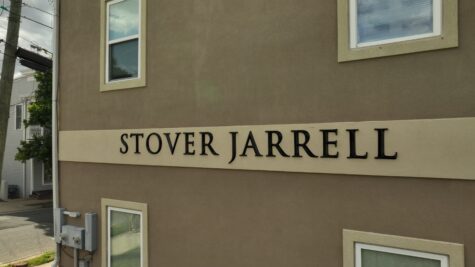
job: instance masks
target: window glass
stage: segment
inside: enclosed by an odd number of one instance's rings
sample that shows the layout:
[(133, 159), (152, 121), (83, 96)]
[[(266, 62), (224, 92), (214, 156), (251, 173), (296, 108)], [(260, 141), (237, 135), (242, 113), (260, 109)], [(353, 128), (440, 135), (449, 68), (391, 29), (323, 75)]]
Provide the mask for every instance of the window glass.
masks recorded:
[(433, 0), (357, 0), (357, 43), (364, 43), (405, 37), (417, 35), (434, 33), (434, 28)]
[(109, 226), (109, 267), (142, 267), (142, 242), (141, 215), (120, 210), (110, 209), (109, 218), (110, 221)]
[(441, 267), (441, 261), (432, 259), (416, 257), (385, 252), (362, 249), (361, 253), (362, 259), (361, 267), (382, 267), (380, 266), (389, 267)]
[(110, 50), (109, 61), (110, 70), (109, 76), (110, 80), (112, 80), (138, 77), (139, 68), (138, 65), (139, 50), (138, 45), (139, 47), (138, 38), (133, 40), (127, 41), (110, 45)]
[(114, 40), (139, 34), (139, 0), (125, 0), (110, 5), (109, 10), (109, 33), (109, 42)]
[(22, 127), (22, 105), (16, 105), (16, 112), (15, 116), (16, 120), (16, 129), (21, 129)]
[(52, 184), (52, 177), (51, 168), (46, 168), (44, 163), (42, 164), (43, 172), (43, 184), (46, 185)]

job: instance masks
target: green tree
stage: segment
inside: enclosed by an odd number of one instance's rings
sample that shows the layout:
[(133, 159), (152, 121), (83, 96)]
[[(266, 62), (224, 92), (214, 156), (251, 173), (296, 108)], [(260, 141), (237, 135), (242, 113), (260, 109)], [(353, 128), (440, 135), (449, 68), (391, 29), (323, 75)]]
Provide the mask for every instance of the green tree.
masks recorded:
[(15, 157), (16, 160), (23, 162), (30, 159), (35, 159), (40, 160), (44, 163), (45, 177), (51, 176), (52, 156), (52, 138), (51, 134), (52, 112), (52, 77), (51, 72), (35, 72), (35, 78), (38, 83), (38, 87), (34, 95), (34, 101), (28, 107), (29, 116), (28, 120), (24, 120), (25, 127), (34, 126), (40, 126), (44, 128), (43, 135), (34, 135), (31, 140), (21, 141), (18, 151)]

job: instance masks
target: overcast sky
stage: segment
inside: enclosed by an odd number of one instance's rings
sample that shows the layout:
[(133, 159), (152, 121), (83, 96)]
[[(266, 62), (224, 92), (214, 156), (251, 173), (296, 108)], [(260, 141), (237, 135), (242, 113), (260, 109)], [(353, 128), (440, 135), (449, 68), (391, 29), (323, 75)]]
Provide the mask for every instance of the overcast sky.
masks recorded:
[[(19, 46), (26, 49), (32, 50), (31, 45), (33, 43), (52, 52), (52, 38), (54, 31), (49, 28), (23, 18), (21, 20)], [(53, 28), (54, 17), (46, 13), (30, 7), (31, 6), (43, 10), (52, 14), (54, 13), (54, 4), (52, 0), (22, 0), (26, 5), (22, 5), (22, 16), (29, 18), (49, 26)], [(9, 12), (3, 11), (0, 17), (0, 39), (6, 39), (6, 29), (8, 25), (8, 20)], [(17, 59), (16, 74), (17, 76), (20, 71), (29, 69), (20, 65)], [(0, 5), (3, 5), (10, 9), (10, 0), (0, 0)], [(1, 53), (4, 53), (4, 42), (0, 46)], [(4, 55), (0, 53), (0, 59), (3, 60)], [(42, 54), (49, 57), (52, 55), (46, 54)]]

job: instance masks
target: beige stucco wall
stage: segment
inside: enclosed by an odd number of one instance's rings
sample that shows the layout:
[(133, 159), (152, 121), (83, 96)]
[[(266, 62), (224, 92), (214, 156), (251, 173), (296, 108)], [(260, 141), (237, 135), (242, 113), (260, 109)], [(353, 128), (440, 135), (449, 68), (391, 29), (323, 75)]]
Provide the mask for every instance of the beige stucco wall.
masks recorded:
[[(475, 188), (472, 181), (366, 177), (360, 176), (294, 174), (274, 172), (257, 172), (155, 167), (140, 167), (112, 165), (61, 163), (61, 205), (71, 210), (100, 212), (101, 197), (148, 203), (150, 266), (203, 267), (213, 266), (248, 267), (287, 267), (291, 266), (308, 267), (322, 266), (341, 267), (343, 259), (342, 248), (342, 229), (352, 229), (465, 244), (466, 267), (474, 265), (475, 235), (473, 228), (475, 195)], [(94, 258), (94, 266), (100, 266), (100, 250)], [(64, 255), (65, 266), (72, 266), (68, 257)], [(74, 221), (79, 224), (83, 221)]]
[[(337, 64), (337, 36), (336, 1), (234, 0), (219, 1), (149, 0), (147, 28), (147, 88), (99, 92), (99, 1), (70, 1), (61, 2), (60, 88), (59, 125), (61, 131), (278, 124), (475, 117), (475, 68), (474, 1), (459, 0), (459, 48)], [(150, 266), (200, 267), (269, 266), (317, 266), (342, 267), (342, 228), (460, 243), (466, 247), (466, 266), (475, 265), (475, 185), (474, 181), (289, 173), (156, 167), (60, 162), (60, 204), (69, 210), (100, 212), (100, 198), (105, 198), (148, 203)], [(100, 266), (101, 250), (94, 257), (93, 267)], [(63, 253), (64, 266), (71, 266), (70, 258)]]
[(475, 7), (474, 1), (460, 0), (460, 48), (337, 64), (337, 4), (333, 1), (311, 1), (217, 0), (197, 1), (171, 0), (149, 1), (148, 11), (147, 70), (147, 88), (108, 92), (99, 92), (99, 1), (67, 1), (62, 3), (61, 40), (61, 106), (61, 130), (82, 130), (200, 126), (303, 123), (456, 117), (475, 116), (475, 97), (473, 68), (475, 64), (474, 33), (475, 18), (471, 15)]

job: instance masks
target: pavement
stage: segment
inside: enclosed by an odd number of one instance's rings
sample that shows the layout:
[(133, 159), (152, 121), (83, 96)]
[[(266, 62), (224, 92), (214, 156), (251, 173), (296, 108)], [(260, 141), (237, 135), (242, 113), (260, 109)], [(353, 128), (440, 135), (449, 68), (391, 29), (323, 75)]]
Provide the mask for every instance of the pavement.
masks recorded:
[(53, 239), (53, 218), (51, 200), (14, 200), (6, 202), (0, 202), (0, 265), (39, 255), (45, 252), (55, 250), (55, 243)]
[(1, 201), (0, 199), (0, 216), (23, 211), (36, 210), (42, 208), (51, 208), (52, 206), (52, 201), (50, 200), (37, 200), (33, 199), (29, 200), (15, 199), (16, 200)]

